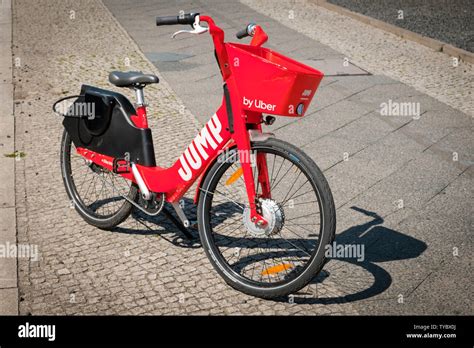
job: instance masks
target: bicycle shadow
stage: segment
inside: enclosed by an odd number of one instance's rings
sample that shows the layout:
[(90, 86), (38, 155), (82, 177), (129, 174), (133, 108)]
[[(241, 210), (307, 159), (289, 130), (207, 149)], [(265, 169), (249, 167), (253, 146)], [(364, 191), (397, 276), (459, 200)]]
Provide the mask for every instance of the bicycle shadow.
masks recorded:
[[(119, 233), (139, 235), (153, 235), (158, 236), (175, 246), (186, 248), (197, 248), (201, 247), (199, 238), (197, 228), (193, 227), (188, 228), (188, 232), (194, 237), (191, 239), (187, 238), (173, 222), (172, 219), (180, 220), (170, 204), (164, 206), (172, 217), (171, 219), (162, 212), (157, 216), (150, 216), (136, 209), (133, 210), (131, 215), (125, 224), (115, 227), (112, 231), (115, 233)], [(183, 198), (181, 203), (185, 209), (186, 215), (191, 222), (197, 220), (197, 209), (192, 199), (187, 198)]]
[[(427, 249), (427, 244), (420, 240), (383, 226), (384, 219), (376, 213), (352, 205), (352, 209), (372, 218), (372, 220), (362, 224), (353, 226), (336, 236), (335, 243), (341, 245), (362, 245), (365, 251), (364, 259), (359, 261), (354, 258), (339, 259), (335, 258), (328, 261), (323, 270), (310, 284), (317, 286), (322, 286), (330, 281), (332, 277), (337, 277), (336, 272), (345, 266), (340, 264), (332, 269), (331, 264), (336, 261), (348, 263), (347, 268), (360, 267), (368, 273), (373, 280), (367, 279), (371, 283), (358, 290), (355, 285), (352, 289), (346, 284), (352, 281), (346, 278), (348, 272), (340, 272), (346, 275), (340, 279), (332, 281), (334, 287), (340, 285), (347, 293), (334, 296), (312, 298), (293, 296), (294, 303), (301, 304), (331, 304), (357, 301), (373, 297), (386, 291), (392, 285), (392, 278), (389, 272), (376, 263), (413, 259), (419, 256)], [(288, 298), (282, 300), (289, 301)]]
[[(392, 278), (389, 272), (376, 263), (413, 259), (419, 256), (426, 250), (427, 245), (422, 241), (384, 226), (384, 219), (376, 213), (354, 206), (350, 208), (373, 219), (360, 225), (352, 226), (336, 236), (335, 243), (339, 245), (356, 245), (363, 246), (365, 251), (364, 259), (359, 261), (353, 258), (334, 258), (329, 260), (319, 275), (314, 278), (309, 287), (329, 287), (328, 283), (332, 283), (332, 287), (344, 289), (346, 293), (333, 296), (326, 296), (308, 297), (305, 289), (293, 295), (292, 299), (295, 304), (332, 304), (357, 301), (373, 297), (386, 291), (392, 285)], [(157, 235), (174, 245), (183, 248), (201, 248), (197, 228), (189, 228), (195, 238), (191, 240), (187, 239), (169, 219), (163, 216), (152, 217), (136, 210), (131, 214), (138, 227), (128, 227), (120, 226), (114, 229), (114, 232), (146, 235)], [(347, 284), (352, 282), (347, 277), (348, 269), (356, 274), (353, 270), (362, 269), (365, 273), (361, 275), (365, 279), (358, 278), (353, 282), (359, 284), (367, 281), (362, 288), (350, 288)], [(196, 221), (197, 210), (192, 200), (184, 197), (182, 204), (190, 221)], [(217, 220), (224, 221), (236, 214), (235, 205), (229, 204)], [(286, 297), (275, 300), (279, 302), (288, 302), (290, 298)], [(248, 248), (253, 246), (243, 244), (239, 247)], [(178, 218), (173, 210), (172, 215)], [(338, 262), (338, 267), (333, 265)], [(219, 239), (215, 240), (219, 245)]]

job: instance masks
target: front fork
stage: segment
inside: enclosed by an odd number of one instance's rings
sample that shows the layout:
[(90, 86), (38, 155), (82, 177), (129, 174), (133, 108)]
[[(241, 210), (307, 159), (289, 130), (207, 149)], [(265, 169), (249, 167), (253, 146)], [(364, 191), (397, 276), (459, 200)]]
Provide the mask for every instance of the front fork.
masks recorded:
[[(258, 199), (261, 198), (271, 198), (271, 194), (266, 155), (262, 153), (257, 154), (255, 157), (251, 156), (251, 141), (249, 133), (249, 127), (261, 134), (261, 124), (262, 114), (245, 114), (240, 107), (240, 103), (236, 99), (235, 95), (231, 94), (233, 114), (234, 116), (234, 129), (233, 138), (237, 146), (238, 152), (240, 156), (240, 162), (242, 169), (249, 204), (251, 221), (260, 226), (265, 226), (268, 222), (262, 215)], [(257, 187), (255, 187), (252, 165), (255, 165), (258, 173), (257, 183)], [(257, 195), (259, 185), (261, 188), (261, 194)], [(233, 78), (230, 78), (226, 83), (232, 83)], [(252, 158), (255, 158), (256, 163), (252, 163)]]

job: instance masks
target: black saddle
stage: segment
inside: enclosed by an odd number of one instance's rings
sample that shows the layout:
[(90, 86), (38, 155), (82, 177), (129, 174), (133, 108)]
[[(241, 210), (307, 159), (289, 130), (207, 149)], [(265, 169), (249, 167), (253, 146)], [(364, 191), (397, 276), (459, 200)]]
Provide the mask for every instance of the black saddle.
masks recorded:
[(113, 84), (118, 87), (133, 87), (142, 88), (147, 85), (150, 84), (158, 83), (159, 81), (158, 77), (152, 74), (145, 74), (141, 72), (135, 71), (124, 72), (118, 71), (112, 71), (109, 75), (109, 81)]

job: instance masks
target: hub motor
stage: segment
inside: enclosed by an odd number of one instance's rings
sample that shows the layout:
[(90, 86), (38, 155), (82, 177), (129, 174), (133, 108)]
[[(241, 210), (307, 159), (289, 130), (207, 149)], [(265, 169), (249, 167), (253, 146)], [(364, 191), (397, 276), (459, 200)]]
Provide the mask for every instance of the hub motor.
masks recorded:
[(255, 237), (260, 237), (269, 236), (273, 234), (277, 234), (283, 228), (285, 216), (282, 207), (278, 203), (271, 199), (263, 199), (259, 199), (261, 208), (261, 212), (262, 216), (266, 219), (268, 223), (264, 226), (258, 226), (253, 222), (251, 221), (250, 214), (250, 208), (248, 207), (245, 208), (243, 214), (243, 223), (246, 228), (251, 235)]

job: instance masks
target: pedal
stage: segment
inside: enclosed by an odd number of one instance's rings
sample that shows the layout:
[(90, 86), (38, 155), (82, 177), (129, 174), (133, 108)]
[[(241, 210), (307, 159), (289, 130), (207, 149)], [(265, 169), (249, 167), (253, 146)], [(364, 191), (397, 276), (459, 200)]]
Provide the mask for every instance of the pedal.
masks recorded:
[(113, 168), (112, 168), (114, 173), (117, 174), (129, 173), (131, 169), (131, 166), (130, 161), (125, 158), (115, 158), (113, 161)]

